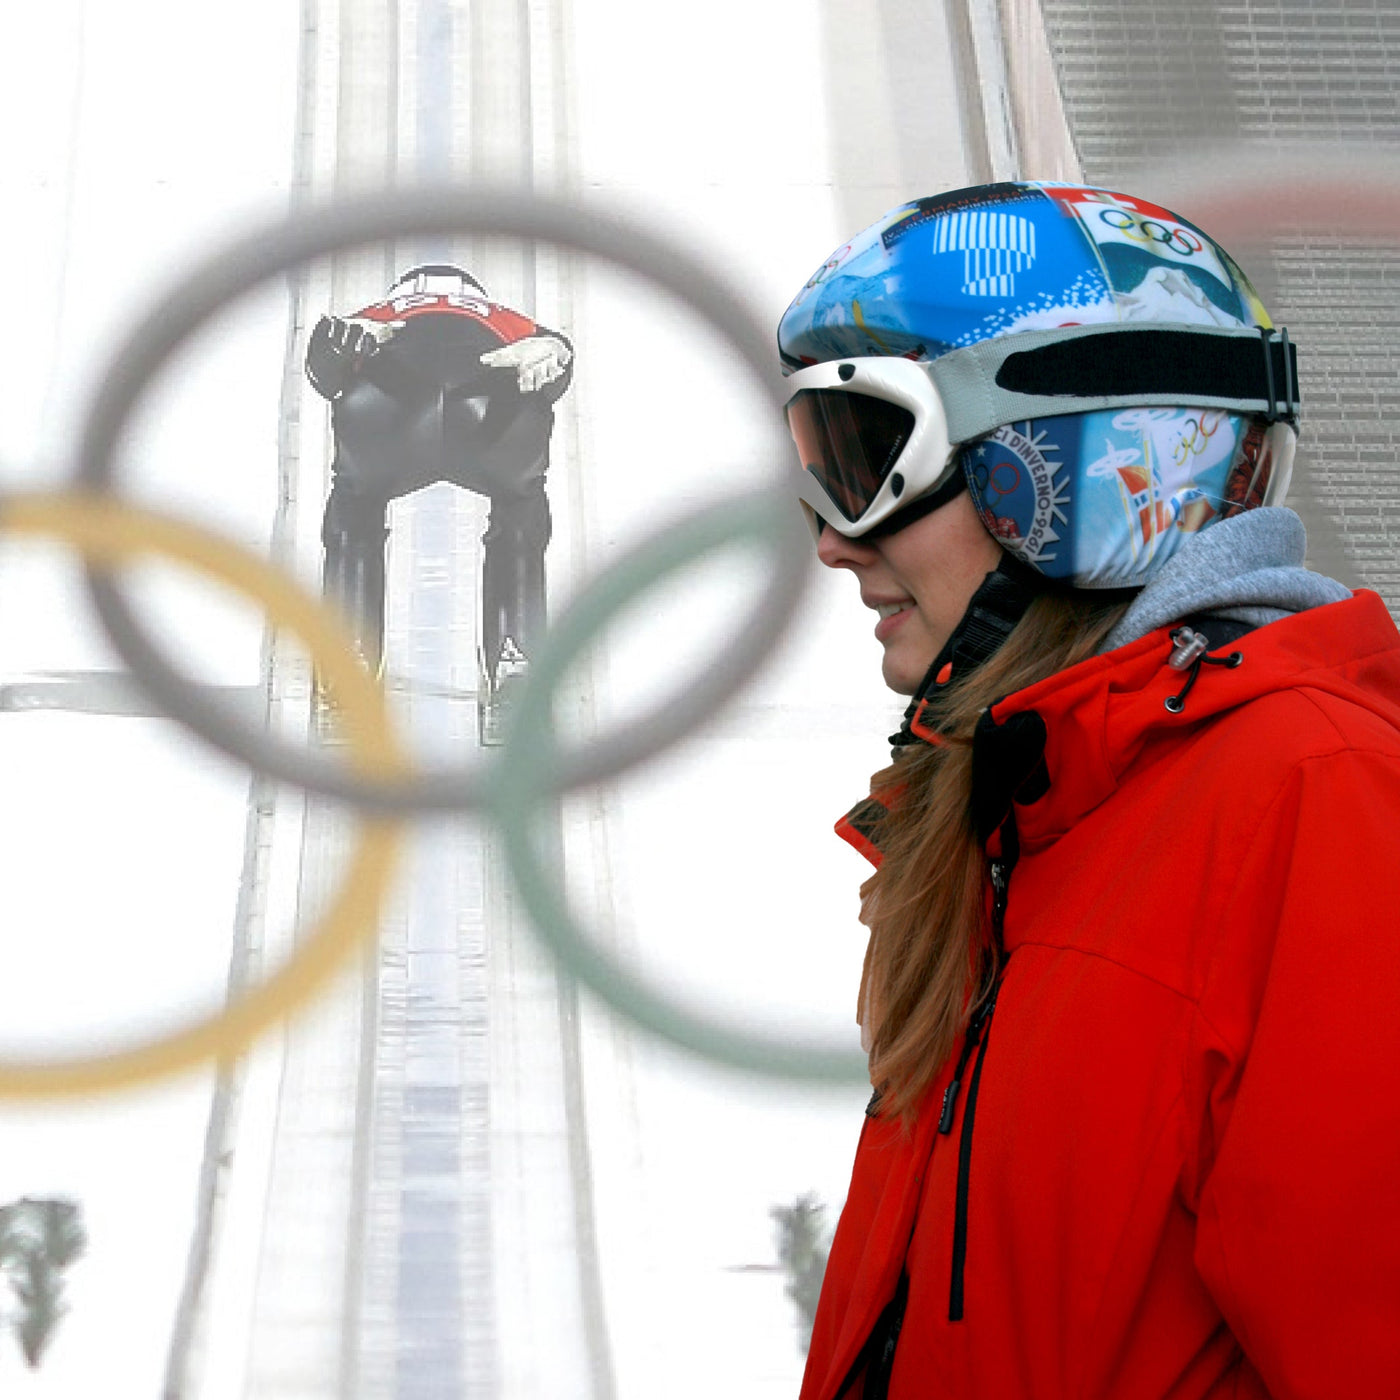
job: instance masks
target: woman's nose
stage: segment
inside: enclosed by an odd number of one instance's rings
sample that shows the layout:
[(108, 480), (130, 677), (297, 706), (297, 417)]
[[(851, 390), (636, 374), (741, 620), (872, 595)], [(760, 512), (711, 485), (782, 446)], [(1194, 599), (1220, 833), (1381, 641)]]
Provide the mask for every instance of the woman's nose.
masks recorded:
[(843, 535), (827, 524), (823, 524), (817, 544), (817, 554), (820, 561), (829, 568), (855, 568), (870, 562), (877, 556), (874, 548), (858, 539)]

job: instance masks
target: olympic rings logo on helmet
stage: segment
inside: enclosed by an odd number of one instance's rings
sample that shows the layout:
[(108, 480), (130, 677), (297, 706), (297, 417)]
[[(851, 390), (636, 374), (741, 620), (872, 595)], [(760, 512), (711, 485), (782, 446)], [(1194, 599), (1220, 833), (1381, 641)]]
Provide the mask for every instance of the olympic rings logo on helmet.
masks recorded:
[(1179, 255), (1187, 256), (1204, 251), (1205, 241), (1183, 225), (1168, 227), (1157, 220), (1137, 217), (1128, 211), (1115, 208), (1105, 208), (1098, 213), (1100, 221), (1116, 231), (1129, 237), (1137, 237), (1138, 241), (1159, 243)]
[(1183, 435), (1174, 452), (1175, 465), (1181, 466), (1192, 456), (1197, 456), (1204, 452), (1225, 418), (1224, 412), (1202, 413), (1186, 420), (1186, 426), (1190, 431)]
[(1022, 468), (1013, 460), (1001, 460), (989, 469), (984, 463), (976, 463), (971, 470), (974, 482), (985, 496), (1000, 499), (1013, 494), (1020, 488), (1022, 477)]

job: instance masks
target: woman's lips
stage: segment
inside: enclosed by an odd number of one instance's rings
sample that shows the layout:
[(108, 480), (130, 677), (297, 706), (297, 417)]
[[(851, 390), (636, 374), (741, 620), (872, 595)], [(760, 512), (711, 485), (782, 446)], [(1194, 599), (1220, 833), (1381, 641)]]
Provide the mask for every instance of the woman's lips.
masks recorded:
[(901, 605), (898, 611), (883, 617), (879, 620), (874, 630), (875, 639), (883, 642), (908, 619), (912, 612), (914, 604), (910, 601)]

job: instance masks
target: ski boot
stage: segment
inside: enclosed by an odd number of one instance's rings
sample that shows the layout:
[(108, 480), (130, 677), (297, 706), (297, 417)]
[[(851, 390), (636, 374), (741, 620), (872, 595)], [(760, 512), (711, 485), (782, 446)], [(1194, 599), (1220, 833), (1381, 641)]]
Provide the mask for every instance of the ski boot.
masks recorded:
[(478, 697), (479, 741), (484, 748), (503, 745), (507, 722), (516, 698), (523, 687), (528, 673), (528, 659), (512, 638), (506, 637), (502, 643), (495, 666), (489, 670), (483, 665)]

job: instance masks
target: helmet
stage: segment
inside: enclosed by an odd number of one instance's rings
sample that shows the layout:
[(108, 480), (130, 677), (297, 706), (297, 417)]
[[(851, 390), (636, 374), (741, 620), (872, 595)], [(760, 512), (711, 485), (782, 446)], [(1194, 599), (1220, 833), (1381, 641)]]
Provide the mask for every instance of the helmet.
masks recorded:
[(470, 295), (473, 291), (477, 296), (486, 297), (485, 289), (471, 274), (452, 264), (434, 263), (415, 266), (400, 274), (389, 289), (388, 298), (407, 295)]
[(854, 537), (889, 532), (968, 488), (984, 524), (1002, 547), (1048, 578), (1090, 589), (1141, 586), (1195, 532), (1251, 506), (1280, 503), (1288, 486), (1299, 406), (1294, 349), (1227, 252), (1184, 218), (1145, 200), (1086, 186), (1027, 181), (974, 187), (901, 205), (837, 250), (802, 288), (780, 321), (779, 350), (794, 392), (786, 412), (805, 469), (799, 490), (818, 533), (823, 521)]

